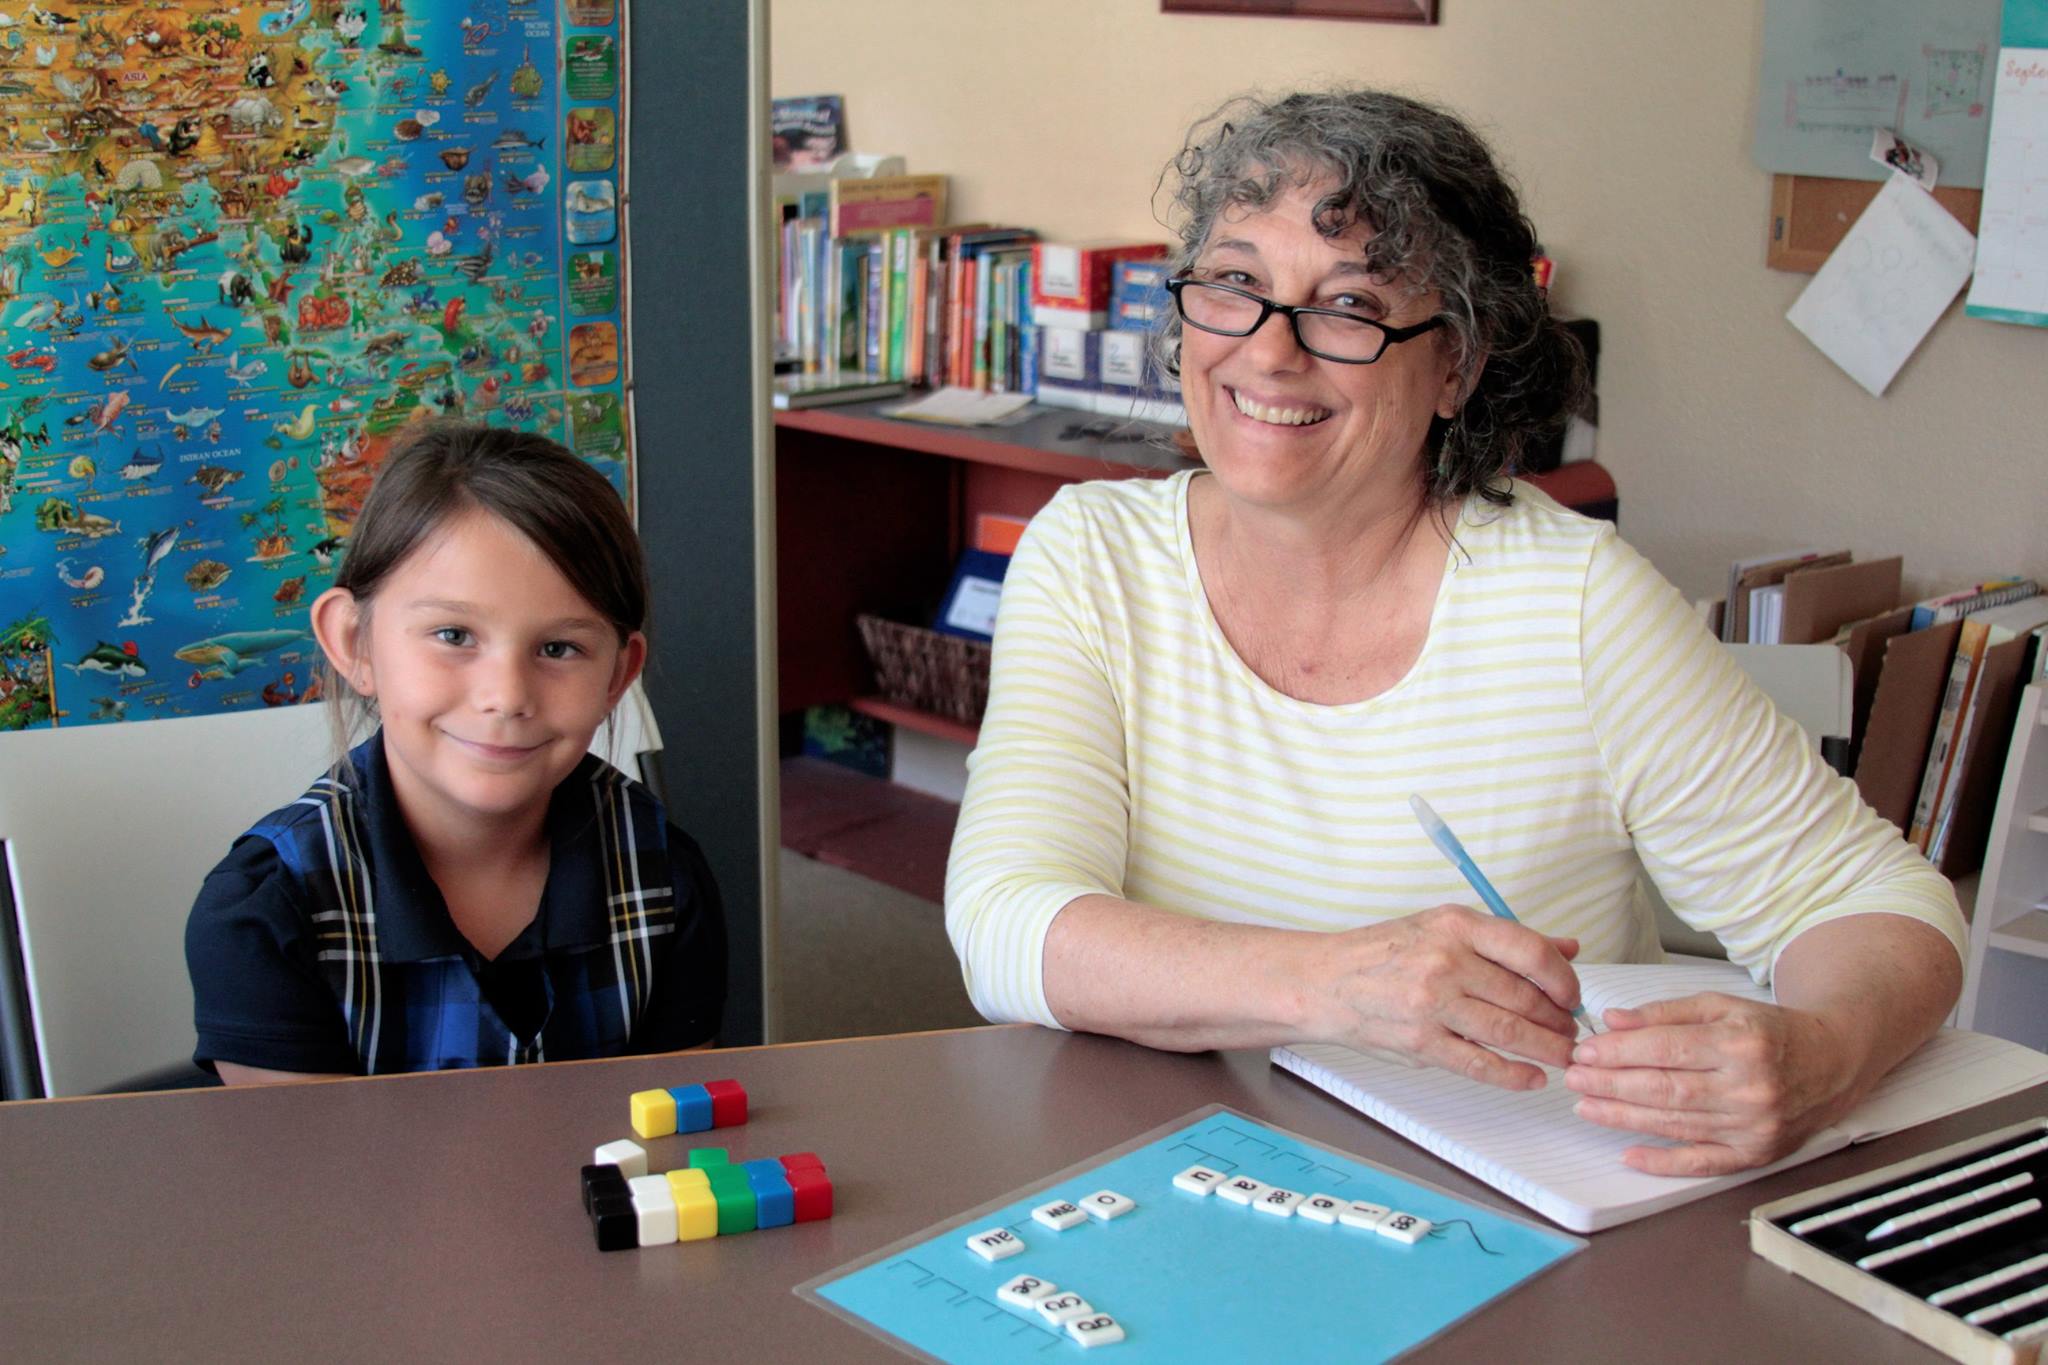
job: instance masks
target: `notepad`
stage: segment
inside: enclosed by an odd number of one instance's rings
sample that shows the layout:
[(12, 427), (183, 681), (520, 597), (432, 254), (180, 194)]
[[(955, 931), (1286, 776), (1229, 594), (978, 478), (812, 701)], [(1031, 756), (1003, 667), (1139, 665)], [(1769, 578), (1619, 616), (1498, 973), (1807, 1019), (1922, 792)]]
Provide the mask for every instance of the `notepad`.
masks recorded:
[[(1546, 1088), (1529, 1093), (1503, 1090), (1387, 1055), (1363, 1053), (1336, 1045), (1301, 1044), (1273, 1049), (1272, 1061), (1563, 1227), (1585, 1233), (1623, 1224), (1841, 1149), (2048, 1081), (2048, 1054), (1985, 1035), (1945, 1028), (1886, 1077), (1851, 1114), (1772, 1166), (1719, 1177), (1665, 1177), (1635, 1171), (1620, 1160), (1625, 1148), (1664, 1142), (1581, 1121), (1572, 1111), (1578, 1095), (1563, 1085), (1562, 1071), (1546, 1068)], [(1712, 990), (1767, 1002), (1771, 995), (1730, 963), (1691, 965), (1587, 965), (1577, 969), (1584, 1001), (1592, 1013)]]

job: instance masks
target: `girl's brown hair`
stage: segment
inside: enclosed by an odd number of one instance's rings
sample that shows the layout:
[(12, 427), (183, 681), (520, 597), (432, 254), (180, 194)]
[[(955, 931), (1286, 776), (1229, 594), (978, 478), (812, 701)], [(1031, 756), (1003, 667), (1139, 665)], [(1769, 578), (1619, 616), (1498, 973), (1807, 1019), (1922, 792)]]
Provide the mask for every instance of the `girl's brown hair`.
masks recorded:
[[(647, 575), (638, 536), (619, 494), (602, 475), (559, 443), (535, 434), (466, 423), (433, 422), (408, 435), (382, 466), (353, 528), (334, 587), (349, 592), (356, 604), (360, 639), (380, 585), (449, 518), (476, 508), (500, 518), (533, 542), (578, 593), (612, 624), (622, 642), (645, 625), (648, 598)], [(338, 751), (345, 754), (349, 740), (374, 717), (374, 701), (359, 696), (323, 662), (324, 685), (334, 701)]]

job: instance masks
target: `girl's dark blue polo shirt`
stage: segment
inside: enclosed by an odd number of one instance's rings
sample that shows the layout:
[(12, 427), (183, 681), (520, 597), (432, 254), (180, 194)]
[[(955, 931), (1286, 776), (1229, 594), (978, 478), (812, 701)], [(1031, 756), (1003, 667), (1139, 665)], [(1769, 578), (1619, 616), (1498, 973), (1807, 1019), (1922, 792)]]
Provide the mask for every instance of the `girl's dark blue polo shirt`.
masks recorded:
[(394, 797), (380, 731), (351, 753), (346, 783), (327, 779), (241, 837), (206, 880), (188, 921), (186, 943), (198, 1036), (195, 1060), (210, 1070), (217, 1061), (295, 1072), (371, 1074), (672, 1051), (710, 1040), (718, 1028), (725, 992), (725, 940), (719, 891), (696, 843), (669, 823), (653, 795), (591, 755), (555, 789), (548, 812), (551, 866), (536, 916), (496, 958), (486, 962), (460, 933), (418, 853)]

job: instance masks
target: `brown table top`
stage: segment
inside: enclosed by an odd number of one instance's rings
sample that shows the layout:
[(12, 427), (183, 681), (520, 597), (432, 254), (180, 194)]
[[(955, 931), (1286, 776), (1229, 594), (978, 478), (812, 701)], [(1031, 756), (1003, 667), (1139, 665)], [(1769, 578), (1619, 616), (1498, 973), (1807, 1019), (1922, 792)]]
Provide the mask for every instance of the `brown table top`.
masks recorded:
[[(899, 1359), (881, 1343), (791, 1293), (793, 1286), (1215, 1101), (1511, 1212), (1519, 1207), (1250, 1053), (1171, 1055), (1095, 1037), (1009, 1027), (528, 1068), (0, 1105), (0, 1336), (11, 1359), (94, 1358)], [(1938, 1359), (1907, 1337), (1750, 1254), (1743, 1220), (1750, 1207), (2048, 1111), (2046, 1086), (1620, 1228), (1430, 1344), (1423, 1358), (1474, 1360)], [(577, 1171), (597, 1144), (626, 1135), (629, 1092), (725, 1076), (739, 1078), (752, 1098), (746, 1127), (647, 1143), (655, 1170), (682, 1164), (689, 1145), (727, 1145), (735, 1160), (813, 1149), (826, 1162), (838, 1193), (834, 1219), (710, 1242), (600, 1254), (579, 1201)]]

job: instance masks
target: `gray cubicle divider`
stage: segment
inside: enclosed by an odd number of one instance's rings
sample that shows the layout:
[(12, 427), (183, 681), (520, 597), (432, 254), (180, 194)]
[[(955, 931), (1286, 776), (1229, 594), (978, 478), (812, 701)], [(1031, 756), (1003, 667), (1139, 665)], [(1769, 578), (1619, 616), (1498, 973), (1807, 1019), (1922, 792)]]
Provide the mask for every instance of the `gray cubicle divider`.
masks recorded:
[(654, 586), (647, 690), (663, 740), (662, 778), (672, 818), (702, 844), (723, 893), (730, 944), (730, 983), (722, 1040), (730, 1045), (764, 1042), (763, 791), (759, 566), (763, 553), (765, 443), (756, 425), (767, 421), (752, 246), (757, 229), (755, 143), (764, 138), (765, 97), (757, 87), (756, 61), (765, 66), (765, 22), (748, 0), (635, 0), (629, 11), (629, 275), (640, 526)]

